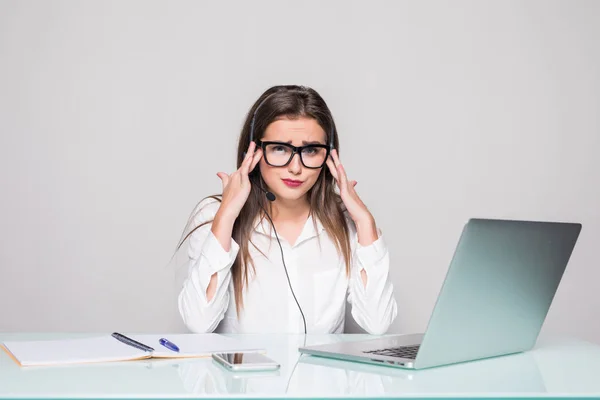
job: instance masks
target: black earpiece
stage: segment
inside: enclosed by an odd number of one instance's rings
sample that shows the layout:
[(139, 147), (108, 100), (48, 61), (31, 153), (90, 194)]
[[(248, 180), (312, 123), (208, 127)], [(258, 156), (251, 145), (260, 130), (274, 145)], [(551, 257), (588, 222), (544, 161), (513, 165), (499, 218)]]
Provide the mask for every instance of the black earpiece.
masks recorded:
[(266, 198), (271, 201), (275, 201), (276, 200), (276, 196), (271, 192), (265, 191)]
[(262, 183), (260, 186), (260, 189), (264, 192), (267, 199), (272, 202), (276, 200), (276, 197), (272, 192), (268, 191), (262, 187)]

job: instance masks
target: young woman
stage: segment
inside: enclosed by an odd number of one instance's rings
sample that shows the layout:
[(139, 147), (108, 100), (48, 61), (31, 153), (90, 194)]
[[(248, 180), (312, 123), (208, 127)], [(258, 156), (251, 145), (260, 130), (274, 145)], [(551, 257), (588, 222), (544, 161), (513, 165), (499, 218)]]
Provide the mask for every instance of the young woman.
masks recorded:
[(358, 324), (371, 334), (384, 334), (396, 316), (397, 308), (389, 275), (389, 258), (388, 249), (373, 217), (355, 191), (356, 182), (348, 179), (338, 154), (338, 136), (331, 113), (322, 97), (312, 89), (299, 86), (275, 86), (264, 92), (249, 111), (240, 136), (237, 154), (237, 170), (229, 175), (223, 172), (217, 174), (222, 181), (223, 194), (202, 199), (190, 218), (194, 229), (184, 237), (179, 246), (189, 238), (188, 273), (178, 298), (179, 310), (185, 325), (193, 332), (211, 332), (218, 327), (220, 332), (256, 333), (342, 333), (344, 326), (346, 301), (352, 305), (351, 314)]

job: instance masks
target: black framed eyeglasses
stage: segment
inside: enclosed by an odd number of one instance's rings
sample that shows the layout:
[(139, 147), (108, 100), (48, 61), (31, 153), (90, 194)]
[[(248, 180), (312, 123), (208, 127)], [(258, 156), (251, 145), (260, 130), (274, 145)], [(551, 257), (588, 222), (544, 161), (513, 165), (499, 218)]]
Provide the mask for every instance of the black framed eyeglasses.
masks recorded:
[(282, 167), (288, 165), (291, 161), (296, 153), (298, 153), (303, 166), (310, 169), (318, 169), (323, 167), (329, 155), (329, 146), (322, 144), (311, 144), (297, 147), (287, 143), (271, 141), (260, 141), (259, 139), (258, 144), (262, 148), (265, 161), (268, 165), (276, 167)]

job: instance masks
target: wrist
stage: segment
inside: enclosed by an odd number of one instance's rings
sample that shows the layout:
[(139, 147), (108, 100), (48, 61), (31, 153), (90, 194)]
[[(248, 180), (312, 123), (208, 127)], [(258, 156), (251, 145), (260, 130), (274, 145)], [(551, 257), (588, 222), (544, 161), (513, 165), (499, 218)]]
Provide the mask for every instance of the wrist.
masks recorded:
[(213, 234), (226, 252), (229, 252), (231, 248), (231, 244), (233, 228), (236, 219), (228, 215), (217, 211), (217, 212), (212, 223), (211, 230)]
[(237, 214), (221, 207), (217, 212), (215, 215), (213, 223), (214, 224), (229, 226), (233, 227), (234, 223), (238, 216)]
[(376, 229), (376, 224), (373, 216), (369, 213), (367, 213), (367, 214), (359, 218), (357, 218), (354, 222), (357, 228), (357, 230), (363, 230), (363, 231)]
[(221, 219), (225, 221), (228, 221), (233, 223), (237, 218), (239, 216), (240, 210), (234, 209), (237, 207), (231, 207), (230, 203), (225, 202), (221, 202), (220, 206), (216, 213), (215, 218), (219, 217), (219, 219)]
[(356, 221), (355, 222), (356, 229), (359, 242), (361, 245), (366, 246), (371, 244), (378, 239), (378, 234), (376, 224), (374, 219), (371, 215)]

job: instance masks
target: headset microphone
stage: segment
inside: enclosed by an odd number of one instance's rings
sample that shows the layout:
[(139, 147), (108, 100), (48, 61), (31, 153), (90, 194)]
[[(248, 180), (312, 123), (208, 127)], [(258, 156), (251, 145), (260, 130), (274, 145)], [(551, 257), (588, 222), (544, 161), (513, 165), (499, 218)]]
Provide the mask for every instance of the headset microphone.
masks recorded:
[(259, 187), (265, 194), (267, 199), (272, 202), (276, 200), (276, 196), (271, 192), (264, 189), (262, 184), (262, 180), (259, 180)]
[(273, 193), (266, 191), (265, 190), (266, 198), (270, 201), (275, 201), (276, 199), (275, 195)]
[(260, 188), (265, 194), (267, 199), (272, 202), (276, 200), (276, 196), (271, 192), (264, 189), (261, 184)]
[[(265, 193), (266, 198), (271, 202), (275, 201), (276, 200), (276, 196), (271, 192), (267, 190), (263, 187), (262, 181), (260, 177), (258, 177), (258, 185), (257, 185), (260, 190)], [(250, 173), (252, 174), (256, 173), (254, 171)]]

